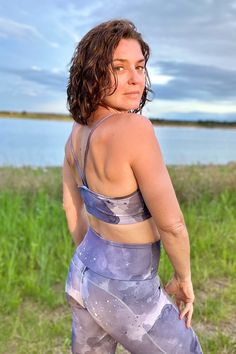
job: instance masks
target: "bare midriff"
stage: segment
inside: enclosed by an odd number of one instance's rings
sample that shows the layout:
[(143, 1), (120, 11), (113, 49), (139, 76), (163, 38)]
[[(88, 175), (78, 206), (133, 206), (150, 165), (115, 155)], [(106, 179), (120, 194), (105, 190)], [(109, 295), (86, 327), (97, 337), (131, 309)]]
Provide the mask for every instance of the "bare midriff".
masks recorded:
[(125, 225), (117, 224), (111, 224), (104, 222), (89, 214), (88, 215), (89, 223), (94, 230), (102, 237), (107, 240), (124, 243), (139, 243), (141, 244), (157, 242), (160, 238), (157, 228), (152, 217), (146, 220), (132, 224)]

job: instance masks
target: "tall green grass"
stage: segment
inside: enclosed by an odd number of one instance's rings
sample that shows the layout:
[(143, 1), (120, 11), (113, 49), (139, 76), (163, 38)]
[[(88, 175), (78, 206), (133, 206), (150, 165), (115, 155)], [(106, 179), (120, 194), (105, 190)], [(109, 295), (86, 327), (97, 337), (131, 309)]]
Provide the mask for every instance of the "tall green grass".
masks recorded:
[[(39, 169), (23, 168), (0, 168), (0, 310), (1, 314), (0, 329), (0, 353), (69, 353), (70, 335), (70, 312), (65, 301), (64, 292), (64, 285), (70, 260), (74, 249), (67, 227), (62, 205), (61, 172), (58, 168)], [(169, 169), (187, 224), (191, 241), (192, 270), (196, 301), (193, 325), (201, 341), (205, 354), (236, 353), (236, 338), (234, 325), (236, 318), (236, 286), (235, 282), (236, 266), (235, 256), (236, 244), (236, 163), (225, 166), (205, 166), (171, 167)], [(171, 267), (163, 250), (159, 273), (164, 284), (171, 275)], [(123, 349), (119, 347), (116, 353), (124, 353)]]

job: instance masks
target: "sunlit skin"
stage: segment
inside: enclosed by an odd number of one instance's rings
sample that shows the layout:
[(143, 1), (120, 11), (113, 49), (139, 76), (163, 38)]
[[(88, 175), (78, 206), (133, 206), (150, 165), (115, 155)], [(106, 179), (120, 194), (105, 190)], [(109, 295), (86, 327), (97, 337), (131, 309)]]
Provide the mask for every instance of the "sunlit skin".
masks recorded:
[[(105, 97), (103, 101), (106, 105), (115, 110), (120, 111), (126, 111), (138, 108), (140, 103), (141, 99), (145, 86), (145, 59), (142, 53), (141, 47), (138, 41), (133, 39), (121, 39), (117, 47), (114, 52), (113, 57), (112, 69), (117, 79), (117, 87), (114, 93)], [(115, 84), (113, 76), (111, 74), (112, 86)]]

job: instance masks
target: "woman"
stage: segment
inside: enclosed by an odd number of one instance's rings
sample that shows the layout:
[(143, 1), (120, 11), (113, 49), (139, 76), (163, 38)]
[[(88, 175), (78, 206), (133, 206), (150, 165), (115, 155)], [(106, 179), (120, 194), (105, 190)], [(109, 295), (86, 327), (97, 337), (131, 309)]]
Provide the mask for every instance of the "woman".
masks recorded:
[[(77, 247), (70, 266), (66, 286), (67, 297), (72, 309), (72, 353), (115, 353), (117, 341), (133, 354), (171, 353), (202, 353), (198, 340), (190, 325), (193, 309), (194, 294), (191, 281), (189, 239), (184, 220), (157, 142), (152, 125), (148, 119), (137, 114), (146, 103), (149, 81), (146, 66), (149, 56), (149, 48), (131, 22), (126, 20), (115, 20), (100, 24), (87, 33), (78, 45), (71, 62), (68, 90), (68, 105), (75, 123), (66, 145), (63, 173), (63, 202), (70, 232)], [(160, 253), (160, 239), (174, 268), (174, 277), (163, 290), (157, 272)], [(167, 293), (175, 295), (177, 308), (173, 303)]]

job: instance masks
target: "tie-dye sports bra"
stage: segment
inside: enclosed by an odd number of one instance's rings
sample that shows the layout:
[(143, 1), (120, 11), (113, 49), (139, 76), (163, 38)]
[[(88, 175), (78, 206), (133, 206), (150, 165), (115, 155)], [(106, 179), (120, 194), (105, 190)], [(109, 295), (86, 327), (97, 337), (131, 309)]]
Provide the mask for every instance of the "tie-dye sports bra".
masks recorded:
[(85, 151), (83, 168), (83, 172), (79, 165), (79, 163), (74, 150), (72, 142), (72, 138), (70, 135), (70, 146), (73, 157), (75, 162), (76, 168), (81, 179), (83, 184), (82, 186), (78, 186), (81, 196), (85, 204), (87, 212), (99, 219), (105, 222), (113, 224), (130, 224), (142, 221), (151, 217), (151, 215), (144, 201), (141, 193), (139, 189), (132, 193), (128, 195), (121, 197), (109, 197), (98, 193), (93, 191), (89, 188), (86, 180), (85, 171), (90, 141), (92, 134), (97, 126), (112, 115), (112, 113), (99, 121), (94, 125), (90, 132), (88, 137)]

